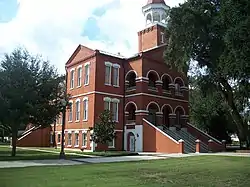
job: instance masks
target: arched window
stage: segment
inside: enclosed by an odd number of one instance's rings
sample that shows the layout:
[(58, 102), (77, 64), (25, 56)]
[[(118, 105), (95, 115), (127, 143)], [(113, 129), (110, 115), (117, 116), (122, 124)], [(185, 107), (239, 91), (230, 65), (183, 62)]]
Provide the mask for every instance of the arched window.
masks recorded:
[(162, 83), (162, 89), (168, 91), (169, 91), (169, 85), (171, 82), (170, 77), (166, 75), (162, 78), (163, 85)]
[(136, 73), (133, 71), (132, 71), (127, 75), (126, 80), (127, 82), (128, 80), (128, 88), (135, 88), (136, 84)]
[(159, 112), (159, 106), (155, 103), (153, 102), (149, 104), (147, 108), (149, 113), (148, 118), (149, 122), (150, 122), (155, 125), (157, 125), (157, 120), (156, 113)]
[(164, 105), (163, 109), (162, 107), (163, 117), (163, 124), (168, 127), (170, 126), (169, 113), (170, 115), (172, 113), (172, 109), (170, 105)]
[(152, 17), (151, 13), (149, 13), (146, 18), (146, 24), (148, 24), (152, 23)]
[(185, 112), (183, 108), (179, 106), (175, 109), (176, 119), (176, 120), (175, 124), (180, 127), (182, 126), (181, 116), (185, 114)]
[(175, 95), (179, 96), (183, 96), (182, 89), (181, 91), (181, 86), (184, 86), (183, 80), (180, 78), (176, 78), (175, 81)]
[(154, 72), (150, 72), (148, 75), (149, 82), (148, 86), (151, 87), (156, 87), (156, 83), (157, 77), (155, 73)]
[(158, 12), (154, 12), (153, 15), (153, 22), (160, 22), (161, 21), (160, 18), (160, 14)]
[(126, 111), (129, 113), (128, 118), (129, 121), (135, 121), (136, 119), (135, 110), (136, 112), (136, 107), (134, 103), (129, 103), (126, 108)]

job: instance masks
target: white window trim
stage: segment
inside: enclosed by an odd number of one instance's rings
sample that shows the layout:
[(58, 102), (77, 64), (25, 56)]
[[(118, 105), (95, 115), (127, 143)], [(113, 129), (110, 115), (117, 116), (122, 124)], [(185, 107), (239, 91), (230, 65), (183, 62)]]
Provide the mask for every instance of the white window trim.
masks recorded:
[(84, 140), (83, 136), (84, 137), (83, 135), (85, 134), (86, 136), (86, 144), (87, 144), (88, 139), (87, 134), (87, 132), (82, 132), (82, 148), (87, 148), (87, 145), (84, 145), (83, 146)]
[(73, 105), (73, 101), (71, 99), (69, 102), (71, 105), (72, 115), (72, 119), (70, 121), (69, 116), (69, 112), (68, 115), (68, 122), (73, 122), (73, 107), (74, 109)]
[[(79, 140), (80, 140), (79, 136), (79, 132), (75, 132), (75, 143), (74, 147), (79, 147)], [(78, 144), (76, 146), (76, 133), (78, 136)]]
[(115, 139), (114, 137), (112, 141), (113, 145), (112, 146), (108, 146), (108, 148), (115, 148)]
[[(81, 87), (82, 83), (82, 65), (80, 65), (77, 67), (77, 88)], [(78, 71), (81, 67), (80, 78), (80, 82), (79, 82), (78, 81), (79, 77), (78, 76)], [(79, 83), (81, 84), (78, 85), (78, 83)]]
[(164, 36), (164, 32), (161, 32), (161, 42), (162, 44), (166, 41), (163, 40), (165, 39)]
[(109, 109), (108, 110), (112, 109), (111, 108), (111, 103), (112, 99), (108, 97), (104, 97), (103, 101), (106, 102), (108, 102)]
[[(68, 132), (67, 137), (68, 138), (67, 141), (67, 147), (72, 147), (72, 132)], [(68, 144), (69, 140), (69, 133), (71, 136), (70, 140), (71, 138), (71, 143), (70, 141), (71, 144), (70, 145)]]
[(86, 74), (85, 73), (86, 73), (86, 69), (84, 69), (84, 82), (84, 86), (88, 86), (90, 81), (89, 78), (90, 80), (90, 62), (88, 62), (84, 64), (84, 68), (88, 67), (88, 81), (89, 82), (85, 83), (86, 78)]
[[(88, 97), (84, 97), (83, 100), (83, 120), (84, 122), (88, 121), (88, 102), (89, 101)], [(84, 116), (84, 109), (85, 105), (84, 107), (84, 101), (87, 101), (86, 104), (87, 102), (86, 112), (86, 116)]]
[[(113, 84), (114, 87), (119, 87), (120, 86), (119, 82), (120, 84), (120, 78), (119, 80), (120, 72), (120, 65), (118, 64), (113, 64), (113, 68), (116, 69), (117, 69), (117, 85)], [(114, 72), (114, 71), (113, 70), (113, 72)]]
[[(117, 107), (116, 116), (117, 114), (115, 122), (119, 122), (119, 106), (120, 100), (115, 98), (113, 100), (112, 98), (112, 103), (118, 104), (117, 105)], [(113, 114), (113, 111), (112, 112)]]
[[(110, 62), (105, 62), (105, 76), (106, 74), (106, 67), (109, 67), (110, 69), (109, 82), (110, 83), (107, 83), (105, 82), (105, 85), (110, 86), (112, 85), (112, 63)], [(106, 82), (106, 76), (105, 78), (104, 82), (105, 80)]]
[[(75, 79), (74, 81), (75, 73), (75, 68), (72, 68), (70, 71), (70, 90), (74, 89), (74, 86), (75, 82), (74, 84)], [(71, 76), (72, 70), (73, 72), (73, 76), (72, 78)], [(72, 79), (73, 78), (73, 85), (71, 85)]]
[(81, 106), (80, 102), (81, 104), (80, 99), (76, 99), (75, 101), (75, 105), (78, 101), (79, 105), (79, 119), (76, 119), (77, 118), (77, 114), (78, 110), (77, 112), (77, 108), (76, 106), (75, 116), (75, 122), (79, 122), (80, 120), (81, 110)]

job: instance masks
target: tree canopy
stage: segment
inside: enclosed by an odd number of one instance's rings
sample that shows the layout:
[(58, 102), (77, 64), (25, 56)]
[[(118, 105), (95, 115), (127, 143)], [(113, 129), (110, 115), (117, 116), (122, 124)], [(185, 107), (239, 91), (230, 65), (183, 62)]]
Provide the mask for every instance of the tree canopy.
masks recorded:
[(11, 129), (13, 150), (11, 155), (15, 156), (16, 143), (17, 139), (17, 133), (20, 127), (24, 125), (25, 126), (30, 123), (35, 126), (47, 127), (54, 121), (56, 116), (60, 113), (61, 109), (60, 98), (63, 94), (61, 92), (62, 90), (61, 85), (64, 79), (64, 76), (59, 75), (54, 67), (50, 65), (48, 61), (44, 61), (40, 56), (33, 56), (27, 51), (25, 49), (17, 48), (11, 53), (5, 55), (0, 64), (0, 118), (1, 124)]
[(201, 79), (200, 84), (206, 93), (217, 91), (222, 96), (222, 102), (225, 101), (233, 121), (237, 128), (237, 131), (240, 141), (250, 143), (248, 127), (245, 118), (246, 109), (249, 105), (250, 95), (250, 42), (250, 1), (246, 0), (239, 1), (231, 0), (188, 0), (179, 6), (171, 9), (169, 22), (167, 30), (168, 44), (165, 53), (166, 63), (183, 71), (187, 71), (191, 64), (195, 62), (200, 69), (199, 75)]

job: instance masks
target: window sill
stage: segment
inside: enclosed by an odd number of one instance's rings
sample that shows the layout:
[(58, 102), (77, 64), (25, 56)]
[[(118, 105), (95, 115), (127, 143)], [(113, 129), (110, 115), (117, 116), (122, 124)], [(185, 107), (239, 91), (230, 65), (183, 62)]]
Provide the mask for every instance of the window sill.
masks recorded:
[(67, 147), (72, 147), (72, 145), (67, 145)]
[(79, 145), (75, 145), (74, 148), (79, 148)]
[(108, 146), (108, 148), (115, 148), (115, 146)]
[(121, 86), (117, 85), (113, 85), (114, 87), (119, 88)]
[(75, 123), (79, 123), (80, 121), (81, 120), (76, 120)]
[(85, 86), (89, 86), (89, 83), (85, 84), (83, 85)]
[(71, 88), (69, 89), (71, 90), (75, 89), (73, 88), (75, 87)]
[(83, 122), (87, 122), (88, 120), (89, 119), (85, 119), (84, 121), (83, 119)]
[(113, 86), (111, 84), (105, 83), (106, 86)]
[(87, 146), (82, 146), (82, 148), (87, 148)]
[(80, 85), (75, 88), (81, 88), (81, 85)]
[(69, 121), (67, 122), (72, 123), (74, 121)]

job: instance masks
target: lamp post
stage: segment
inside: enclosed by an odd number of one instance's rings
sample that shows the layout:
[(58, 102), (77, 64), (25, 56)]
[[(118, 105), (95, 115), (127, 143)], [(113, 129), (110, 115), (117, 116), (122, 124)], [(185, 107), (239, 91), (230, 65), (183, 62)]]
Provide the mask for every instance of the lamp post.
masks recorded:
[(62, 108), (63, 106), (62, 111), (62, 130), (61, 135), (62, 133), (61, 140), (61, 149), (59, 158), (61, 159), (65, 159), (64, 144), (64, 139), (65, 133), (64, 135), (65, 127), (66, 111), (67, 104), (66, 100), (63, 99), (61, 102), (62, 102)]

